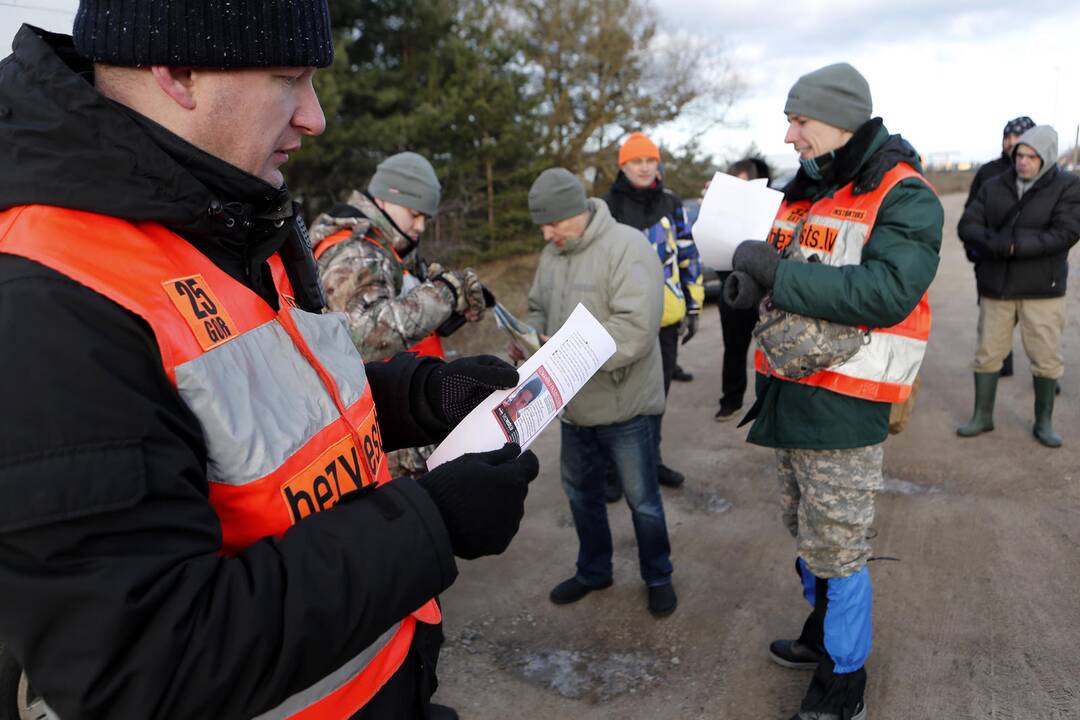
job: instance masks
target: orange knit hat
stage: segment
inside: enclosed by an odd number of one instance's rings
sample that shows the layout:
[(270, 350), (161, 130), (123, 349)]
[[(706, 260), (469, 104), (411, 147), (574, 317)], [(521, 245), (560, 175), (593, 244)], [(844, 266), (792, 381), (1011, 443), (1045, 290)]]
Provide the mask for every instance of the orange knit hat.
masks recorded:
[(620, 167), (629, 161), (640, 158), (653, 158), (660, 162), (661, 158), (659, 148), (645, 135), (640, 132), (633, 132), (626, 140), (620, 148), (619, 152), (618, 161)]

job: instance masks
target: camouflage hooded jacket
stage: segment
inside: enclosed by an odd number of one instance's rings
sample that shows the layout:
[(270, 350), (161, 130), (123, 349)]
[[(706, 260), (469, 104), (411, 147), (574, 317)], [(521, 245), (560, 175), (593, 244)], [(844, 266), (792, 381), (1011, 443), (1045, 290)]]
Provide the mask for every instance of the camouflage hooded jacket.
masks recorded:
[[(454, 304), (452, 292), (442, 283), (433, 283), (418, 277), (416, 252), (412, 251), (403, 258), (399, 257), (393, 246), (406, 247), (411, 243), (366, 194), (354, 190), (347, 202), (363, 214), (358, 217), (336, 217), (324, 213), (315, 220), (310, 232), (318, 260), (319, 274), (325, 290), (329, 309), (346, 314), (352, 339), (365, 361), (381, 360), (403, 351), (428, 335), (451, 315)], [(349, 239), (320, 250), (320, 245), (343, 229), (351, 232)]]

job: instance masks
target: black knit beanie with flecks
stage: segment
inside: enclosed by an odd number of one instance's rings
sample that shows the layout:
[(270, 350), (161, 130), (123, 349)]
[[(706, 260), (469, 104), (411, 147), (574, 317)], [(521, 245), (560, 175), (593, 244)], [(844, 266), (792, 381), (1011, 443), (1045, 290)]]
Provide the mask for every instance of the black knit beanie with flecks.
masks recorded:
[(74, 44), (81, 55), (95, 62), (124, 66), (143, 66), (156, 65), (222, 68), (279, 67), (326, 67), (333, 61), (333, 47), (327, 0), (80, 0), (74, 23)]

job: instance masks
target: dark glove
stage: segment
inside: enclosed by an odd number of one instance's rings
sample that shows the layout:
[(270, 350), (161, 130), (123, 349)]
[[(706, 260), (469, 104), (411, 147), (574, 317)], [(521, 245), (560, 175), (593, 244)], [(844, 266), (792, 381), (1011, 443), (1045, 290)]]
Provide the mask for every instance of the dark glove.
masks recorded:
[(1011, 256), (1012, 248), (1012, 235), (1006, 232), (997, 233), (987, 230), (983, 238), (968, 243), (968, 256), (975, 255), (978, 259), (1005, 260)]
[(439, 365), (428, 375), (425, 386), (425, 392), (429, 405), (450, 425), (455, 426), (485, 398), (495, 390), (515, 387), (519, 381), (518, 371), (502, 359), (489, 355), (479, 355), (460, 359)]
[(474, 559), (483, 556), (500, 554), (507, 548), (518, 529), (524, 513), (524, 505), (529, 482), (537, 476), (539, 468), (538, 460), (531, 450), (521, 453), (518, 444), (508, 443), (498, 450), (482, 453), (471, 453), (447, 462), (421, 477), (419, 482), (432, 498), (447, 528), (454, 554), (465, 559)]
[(734, 271), (725, 280), (722, 291), (722, 301), (728, 304), (732, 308), (745, 310), (754, 308), (759, 304), (764, 294), (764, 290), (747, 273), (740, 271)]
[(742, 272), (749, 276), (762, 288), (768, 289), (773, 287), (776, 271), (780, 261), (780, 257), (775, 247), (763, 241), (747, 240), (740, 243), (735, 250), (733, 258), (733, 270)]
[(690, 339), (696, 335), (698, 326), (699, 314), (687, 314), (684, 321), (685, 333), (682, 340), (682, 344), (686, 344)]
[(977, 263), (981, 256), (980, 250), (981, 246), (971, 243), (964, 243), (965, 254), (968, 260), (973, 263)]

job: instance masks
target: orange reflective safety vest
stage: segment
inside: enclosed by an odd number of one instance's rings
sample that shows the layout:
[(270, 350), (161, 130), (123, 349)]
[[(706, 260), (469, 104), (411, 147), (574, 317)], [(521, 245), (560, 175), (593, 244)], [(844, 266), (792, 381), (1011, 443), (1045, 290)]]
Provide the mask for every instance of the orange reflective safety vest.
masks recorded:
[[(872, 230), (884, 198), (900, 182), (909, 178), (925, 179), (910, 166), (900, 163), (887, 172), (876, 190), (857, 196), (852, 193), (852, 184), (845, 185), (830, 198), (824, 198), (812, 203), (808, 200), (782, 204), (770, 232), (769, 242), (782, 251), (797, 237), (803, 255), (808, 259), (815, 257), (825, 265), (839, 266), (860, 264), (864, 245), (872, 240)], [(763, 352), (758, 348), (755, 353), (755, 368), (760, 373), (771, 374), (784, 380), (821, 387), (841, 394), (879, 402), (902, 402), (907, 399), (924, 355), (931, 327), (931, 310), (928, 297), (925, 292), (916, 307), (903, 321), (891, 327), (873, 329), (869, 335), (869, 341), (844, 363), (797, 380), (784, 377), (772, 371)]]
[[(345, 492), (390, 481), (371, 392), (361, 360), (340, 314), (313, 314), (295, 307), (292, 290), (278, 256), (269, 258), (281, 306), (277, 312), (251, 290), (237, 282), (179, 236), (154, 223), (135, 223), (91, 213), (30, 204), (0, 212), (0, 252), (26, 257), (73, 279), (144, 319), (154, 332), (165, 371), (202, 426), (207, 447), (209, 501), (220, 519), (223, 555), (232, 555), (266, 536), (279, 537), (304, 517), (334, 506)], [(389, 629), (369, 647), (318, 682), (260, 716), (259, 720), (287, 719), (326, 720), (350, 717), (366, 704), (400, 667), (410, 648), (417, 620), (434, 624), (442, 617), (433, 599)]]
[[(433, 331), (428, 335), (407, 349), (412, 352), (422, 356), (445, 359), (445, 353), (440, 337)], [(343, 229), (325, 238), (314, 250), (314, 254), (317, 260), (330, 248), (352, 238), (352, 231), (348, 229)], [(389, 249), (395, 259), (400, 265), (403, 261), (393, 248), (385, 247), (365, 236), (364, 240), (384, 251)], [(406, 271), (402, 270), (405, 275), (411, 275)]]

